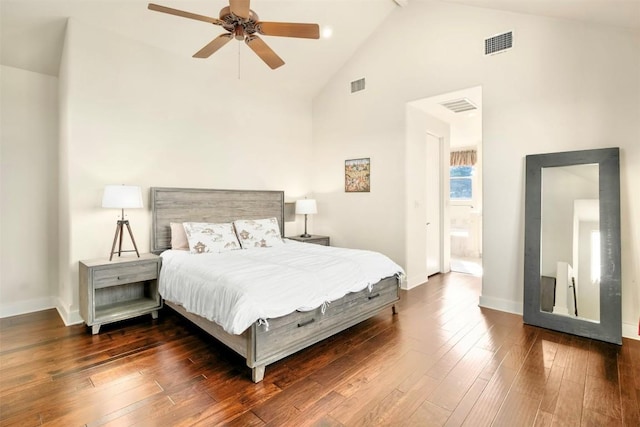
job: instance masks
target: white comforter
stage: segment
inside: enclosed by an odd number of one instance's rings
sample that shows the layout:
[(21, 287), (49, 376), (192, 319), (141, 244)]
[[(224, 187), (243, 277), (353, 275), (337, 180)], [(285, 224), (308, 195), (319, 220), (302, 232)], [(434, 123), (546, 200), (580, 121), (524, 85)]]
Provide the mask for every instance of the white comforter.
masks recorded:
[(283, 316), (298, 310), (311, 310), (342, 297), (348, 293), (362, 290), (384, 278), (396, 275), (404, 275), (402, 268), (385, 256), (377, 252), (331, 247), (286, 240), (286, 244), (275, 247), (232, 251), (216, 254), (191, 254), (186, 251), (169, 250), (162, 253), (162, 267), (159, 282), (160, 293), (164, 299), (181, 305), (187, 310), (217, 323), (228, 333), (240, 334), (256, 321)]

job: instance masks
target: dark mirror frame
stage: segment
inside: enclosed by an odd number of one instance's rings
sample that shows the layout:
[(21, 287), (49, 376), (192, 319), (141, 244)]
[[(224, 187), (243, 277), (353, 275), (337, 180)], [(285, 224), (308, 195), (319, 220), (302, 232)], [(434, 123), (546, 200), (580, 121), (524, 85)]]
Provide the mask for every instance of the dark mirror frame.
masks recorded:
[[(621, 301), (621, 247), (620, 224), (620, 182), (619, 147), (599, 149), (531, 155), (526, 156), (525, 232), (524, 271), (524, 298), (523, 315), (524, 323), (617, 344), (622, 344)], [(541, 209), (542, 169), (548, 167), (556, 167), (598, 163), (599, 167), (599, 203), (600, 225), (601, 276), (600, 287), (600, 323), (583, 320), (542, 311), (540, 306), (541, 256)]]

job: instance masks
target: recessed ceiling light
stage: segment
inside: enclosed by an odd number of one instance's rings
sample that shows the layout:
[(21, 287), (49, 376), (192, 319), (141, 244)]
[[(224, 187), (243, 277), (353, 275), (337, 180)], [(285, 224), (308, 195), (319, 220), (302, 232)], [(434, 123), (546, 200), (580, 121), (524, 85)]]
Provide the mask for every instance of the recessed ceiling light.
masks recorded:
[(333, 32), (333, 31), (332, 27), (328, 26), (324, 26), (322, 30), (322, 38), (329, 38), (332, 36)]

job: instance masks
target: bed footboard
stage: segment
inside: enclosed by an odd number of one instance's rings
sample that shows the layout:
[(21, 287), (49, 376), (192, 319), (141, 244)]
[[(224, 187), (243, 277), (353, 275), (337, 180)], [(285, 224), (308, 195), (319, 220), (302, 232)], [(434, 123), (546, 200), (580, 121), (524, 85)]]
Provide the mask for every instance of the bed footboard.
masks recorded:
[(263, 380), (266, 366), (372, 317), (390, 307), (395, 315), (395, 304), (399, 299), (399, 280), (395, 277), (388, 277), (373, 285), (370, 292), (368, 288), (359, 292), (351, 293), (336, 301), (311, 311), (303, 312), (297, 311), (286, 316), (268, 320), (268, 325), (255, 323), (241, 335), (233, 335), (226, 332), (217, 324), (187, 311), (180, 305), (168, 301), (164, 303), (246, 359), (247, 366), (252, 369), (251, 378), (256, 383)]
[(250, 329), (250, 335), (247, 359), (247, 365), (253, 369), (253, 382), (258, 382), (263, 378), (265, 366), (283, 358), (357, 324), (377, 314), (383, 310), (392, 307), (395, 313), (395, 304), (399, 299), (399, 285), (397, 277), (389, 277), (375, 284), (372, 288), (349, 294), (344, 297), (325, 306), (311, 311), (303, 312), (298, 311), (286, 316), (268, 320), (268, 326), (255, 323)]

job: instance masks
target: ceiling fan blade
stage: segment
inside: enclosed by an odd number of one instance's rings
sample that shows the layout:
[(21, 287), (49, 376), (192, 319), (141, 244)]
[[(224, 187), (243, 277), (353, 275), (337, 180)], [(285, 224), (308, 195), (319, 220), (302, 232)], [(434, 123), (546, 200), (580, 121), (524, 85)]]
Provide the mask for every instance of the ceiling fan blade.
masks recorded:
[(294, 37), (300, 38), (319, 39), (319, 25), (317, 24), (296, 23), (280, 22), (258, 22), (257, 27), (260, 34), (271, 36)]
[(198, 58), (207, 58), (226, 44), (233, 39), (233, 35), (229, 33), (225, 33), (220, 35), (213, 40), (205, 46), (199, 51), (192, 56)]
[(260, 37), (253, 35), (246, 37), (245, 42), (271, 69), (275, 69), (285, 64), (284, 62)]
[(229, 3), (231, 12), (238, 17), (244, 18), (245, 19), (249, 19), (250, 13), (250, 0), (230, 0)]
[(148, 4), (148, 9), (160, 12), (183, 17), (196, 20), (202, 21), (210, 23), (217, 25), (222, 25), (225, 23), (219, 19), (202, 15), (192, 13), (159, 5), (151, 3)]

